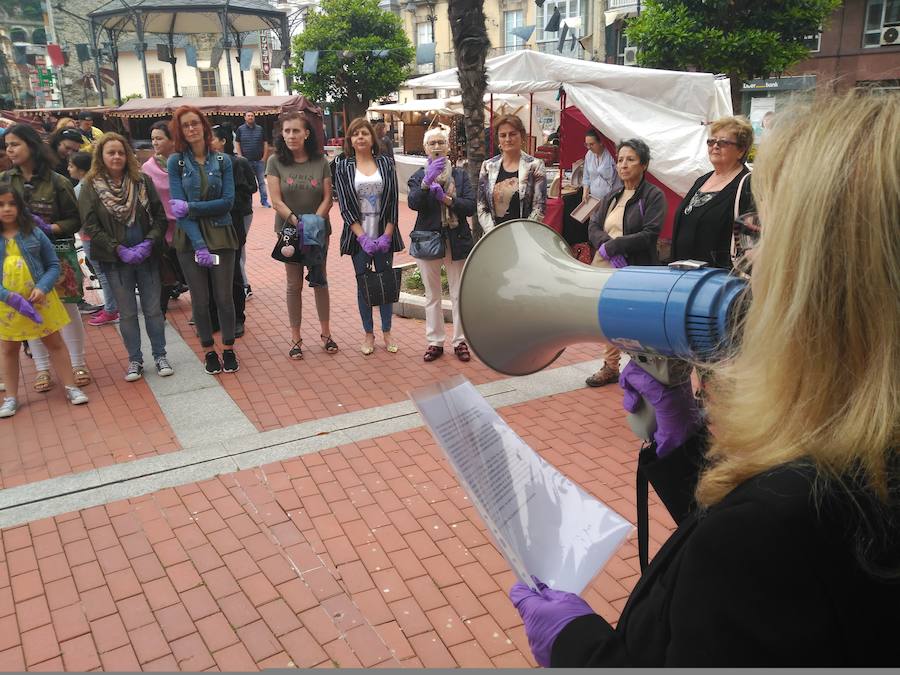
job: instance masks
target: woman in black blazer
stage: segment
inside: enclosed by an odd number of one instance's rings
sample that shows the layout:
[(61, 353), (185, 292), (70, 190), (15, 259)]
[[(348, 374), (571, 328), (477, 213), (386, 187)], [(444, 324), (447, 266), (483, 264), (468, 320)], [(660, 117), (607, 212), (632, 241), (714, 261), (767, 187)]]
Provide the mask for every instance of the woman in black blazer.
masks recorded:
[[(897, 610), (900, 605), (900, 354), (900, 228), (900, 191), (885, 188), (900, 172), (900, 98), (851, 95), (802, 107), (785, 117), (760, 149), (754, 184), (763, 228), (751, 282), (753, 292), (735, 355), (715, 367), (715, 393), (708, 402), (710, 441), (706, 440), (689, 387), (663, 387), (632, 363), (622, 371), (623, 388), (654, 402), (660, 430), (638, 461), (679, 525), (632, 592), (615, 629), (576, 595), (543, 588), (538, 593), (519, 583), (511, 590), (538, 663), (555, 666), (898, 666), (900, 655), (896, 642)], [(843, 246), (840, 257), (826, 254), (838, 228)]]
[[(344, 223), (340, 241), (340, 254), (352, 256), (355, 273), (360, 275), (373, 265), (376, 272), (392, 268), (393, 253), (404, 249), (404, 245), (397, 226), (398, 214), (398, 189), (396, 172), (393, 163), (380, 153), (376, 135), (371, 123), (364, 118), (356, 118), (348, 126), (344, 144), (344, 154), (334, 164), (334, 179), (340, 210)], [(358, 304), (365, 335), (361, 350), (364, 355), (373, 354), (375, 341), (372, 309), (358, 287)], [(398, 347), (391, 337), (392, 304), (379, 305), (385, 347), (389, 353), (397, 353)]]

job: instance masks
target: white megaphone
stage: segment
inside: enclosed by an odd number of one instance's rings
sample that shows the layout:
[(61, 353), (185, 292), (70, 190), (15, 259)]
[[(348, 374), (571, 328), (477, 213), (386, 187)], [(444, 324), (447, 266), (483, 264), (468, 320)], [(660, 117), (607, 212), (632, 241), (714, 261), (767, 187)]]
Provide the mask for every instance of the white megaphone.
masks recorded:
[(704, 268), (704, 263), (686, 261), (666, 266), (631, 266), (616, 270), (585, 265), (572, 256), (569, 245), (552, 229), (533, 220), (511, 220), (492, 229), (475, 245), (463, 268), (458, 309), (468, 344), (478, 357), (494, 370), (509, 375), (528, 375), (549, 366), (571, 343), (608, 342), (633, 355), (641, 355), (644, 367), (664, 382), (666, 378), (646, 366), (649, 357), (693, 361), (714, 359), (730, 343), (732, 328), (737, 317), (746, 282), (721, 269)]

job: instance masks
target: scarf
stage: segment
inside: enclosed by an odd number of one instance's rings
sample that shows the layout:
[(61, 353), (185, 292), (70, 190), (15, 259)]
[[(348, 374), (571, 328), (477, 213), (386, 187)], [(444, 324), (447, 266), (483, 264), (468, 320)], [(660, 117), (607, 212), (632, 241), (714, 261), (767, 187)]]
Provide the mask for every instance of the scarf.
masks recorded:
[[(457, 192), (452, 171), (453, 167), (448, 157), (444, 165), (442, 172), (436, 177), (435, 182), (439, 184), (444, 191), (445, 194), (454, 198)], [(454, 228), (458, 227), (458, 218), (454, 211), (441, 202), (441, 221), (442, 227)]]
[(107, 177), (98, 174), (92, 180), (92, 185), (103, 205), (115, 220), (126, 227), (132, 225), (135, 219), (136, 206), (139, 202), (143, 208), (148, 209), (148, 197), (145, 183), (141, 181), (134, 182), (127, 175), (123, 177), (122, 183), (117, 186), (112, 184)]

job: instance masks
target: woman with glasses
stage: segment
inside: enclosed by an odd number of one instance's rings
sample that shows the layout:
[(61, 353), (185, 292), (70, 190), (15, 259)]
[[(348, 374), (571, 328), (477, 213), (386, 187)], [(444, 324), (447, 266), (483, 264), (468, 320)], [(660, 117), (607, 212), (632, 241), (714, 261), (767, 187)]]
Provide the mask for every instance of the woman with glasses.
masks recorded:
[[(167, 161), (171, 200), (171, 213), (178, 220), (173, 242), (191, 293), (193, 316), (205, 355), (205, 371), (211, 375), (237, 372), (239, 365), (234, 351), (235, 331), (235, 312), (232, 294), (235, 257), (239, 248), (239, 242), (232, 223), (231, 211), (234, 203), (234, 180), (231, 160), (226, 154), (212, 151), (213, 133), (206, 116), (196, 107), (182, 106), (175, 111), (170, 127), (176, 150)], [(209, 303), (209, 282), (210, 278), (218, 310), (223, 349), (221, 361), (215, 347)]]
[[(21, 123), (8, 128), (4, 136), (7, 156), (13, 167), (0, 175), (0, 182), (8, 182), (22, 196), (31, 213), (40, 217), (48, 226), (46, 233), (50, 238), (59, 257), (62, 271), (56, 287), (70, 320), (60, 331), (69, 352), (76, 386), (83, 387), (91, 383), (92, 379), (85, 360), (85, 332), (78, 305), (84, 291), (77, 283), (77, 276), (70, 262), (72, 255), (64, 259), (61, 251), (73, 252), (75, 244), (74, 236), (81, 226), (77, 203), (71, 181), (52, 171), (56, 161), (50, 148), (43, 143), (33, 127)], [(33, 389), (41, 393), (47, 392), (55, 385), (50, 374), (50, 354), (40, 340), (30, 340), (29, 344), (37, 373)]]
[(726, 117), (715, 121), (710, 126), (707, 142), (709, 158), (714, 170), (700, 177), (686, 195), (676, 211), (673, 228), (672, 260), (692, 259), (705, 262), (714, 267), (730, 268), (732, 264), (731, 247), (735, 215), (754, 211), (750, 187), (749, 170), (745, 164), (748, 153), (753, 144), (753, 128), (745, 117)]

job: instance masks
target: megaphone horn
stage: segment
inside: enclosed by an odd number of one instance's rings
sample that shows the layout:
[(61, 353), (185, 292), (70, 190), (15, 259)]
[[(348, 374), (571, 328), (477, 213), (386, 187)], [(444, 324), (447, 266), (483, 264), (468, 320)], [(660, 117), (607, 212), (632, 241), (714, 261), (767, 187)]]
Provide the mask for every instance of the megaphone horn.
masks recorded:
[(572, 257), (568, 244), (550, 228), (540, 223), (524, 219), (505, 222), (493, 229), (475, 245), (467, 260), (462, 273), (458, 309), (468, 343), (480, 360), (493, 369), (506, 375), (527, 375), (545, 368), (558, 358), (568, 344), (606, 341), (598, 321), (597, 307), (599, 294), (615, 270), (587, 266)]

